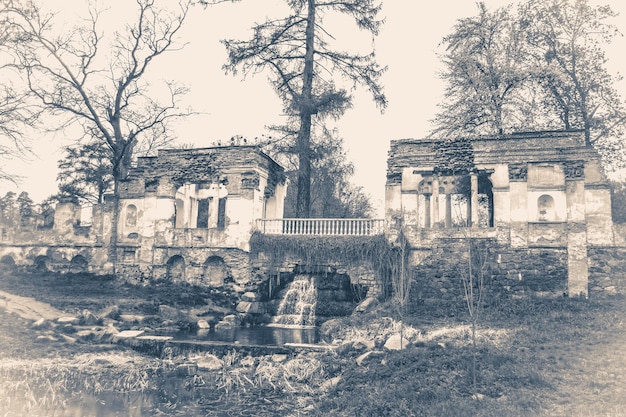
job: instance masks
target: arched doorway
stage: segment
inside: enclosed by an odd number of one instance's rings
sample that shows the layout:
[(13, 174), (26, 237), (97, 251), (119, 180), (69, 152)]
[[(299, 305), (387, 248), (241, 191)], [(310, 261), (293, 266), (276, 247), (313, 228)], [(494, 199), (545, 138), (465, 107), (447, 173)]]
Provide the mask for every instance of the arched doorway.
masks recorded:
[(41, 255), (36, 257), (33, 264), (36, 271), (39, 272), (45, 272), (49, 271), (48, 262), (49, 264), (49, 259), (47, 256)]
[(14, 269), (16, 265), (15, 261), (12, 256), (8, 255), (4, 255), (0, 260), (0, 268), (8, 270), (10, 270)]
[(167, 269), (167, 274), (166, 276), (168, 280), (175, 281), (185, 281), (185, 261), (183, 257), (179, 255), (174, 255), (168, 260), (166, 265)]
[(86, 258), (84, 256), (80, 255), (76, 255), (71, 259), (70, 264), (69, 272), (73, 273), (77, 273), (86, 272), (88, 269), (88, 262)]
[(230, 274), (230, 270), (222, 258), (218, 256), (211, 256), (205, 261), (203, 269), (202, 279), (203, 283), (214, 286), (219, 286), (223, 285), (225, 281), (229, 278)]

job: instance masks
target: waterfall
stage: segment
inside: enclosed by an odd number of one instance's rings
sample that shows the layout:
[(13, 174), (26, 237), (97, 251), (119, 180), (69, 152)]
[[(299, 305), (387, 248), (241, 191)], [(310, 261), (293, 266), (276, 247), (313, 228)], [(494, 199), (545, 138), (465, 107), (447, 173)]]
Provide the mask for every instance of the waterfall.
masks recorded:
[(278, 307), (276, 315), (273, 320), (273, 324), (277, 325), (304, 326), (314, 326), (316, 319), (315, 315), (317, 300), (317, 290), (314, 276), (308, 275), (296, 275), (293, 280), (286, 288), (282, 299)]

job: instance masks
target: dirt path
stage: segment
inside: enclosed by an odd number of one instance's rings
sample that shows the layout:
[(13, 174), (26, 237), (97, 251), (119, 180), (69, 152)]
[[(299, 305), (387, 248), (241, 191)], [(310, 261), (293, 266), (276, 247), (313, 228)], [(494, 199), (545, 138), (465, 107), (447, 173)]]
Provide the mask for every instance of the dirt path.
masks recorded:
[(52, 320), (67, 315), (62, 311), (55, 308), (46, 303), (38, 301), (33, 298), (14, 295), (0, 290), (0, 308), (10, 313), (16, 314), (22, 318), (35, 321), (43, 318), (47, 320)]

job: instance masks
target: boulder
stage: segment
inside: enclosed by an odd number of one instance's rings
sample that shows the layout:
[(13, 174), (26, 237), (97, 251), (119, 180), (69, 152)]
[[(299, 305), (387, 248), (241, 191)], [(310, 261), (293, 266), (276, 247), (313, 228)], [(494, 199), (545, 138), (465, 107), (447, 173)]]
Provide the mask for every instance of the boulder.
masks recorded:
[(280, 363), (284, 362), (288, 359), (288, 355), (284, 354), (273, 354), (271, 357), (272, 362), (276, 363)]
[(197, 324), (198, 329), (208, 329), (210, 328), (210, 324), (205, 320), (198, 320), (196, 324)]
[(264, 314), (267, 312), (266, 303), (257, 301), (252, 303), (248, 311), (248, 314), (254, 314), (259, 315)]
[(320, 385), (320, 391), (325, 392), (337, 386), (338, 384), (341, 380), (341, 376), (337, 376), (327, 380)]
[(79, 320), (77, 317), (69, 316), (65, 316), (57, 319), (57, 322), (60, 324), (78, 324)]
[(399, 334), (394, 334), (388, 338), (383, 347), (388, 350), (401, 350), (407, 348), (411, 342)]
[(40, 318), (32, 324), (32, 327), (38, 329), (44, 328), (48, 324), (44, 318)]
[(196, 363), (199, 370), (207, 370), (211, 371), (218, 370), (222, 369), (224, 367), (224, 363), (221, 359), (216, 356), (211, 354), (207, 354), (197, 359)]
[(360, 303), (359, 303), (355, 309), (355, 312), (362, 313), (366, 313), (371, 311), (378, 305), (378, 301), (377, 298), (373, 297), (367, 297)]
[(265, 303), (260, 302), (256, 301), (255, 302), (247, 301), (242, 301), (237, 305), (236, 310), (241, 313), (254, 314), (262, 314), (266, 313)]
[(242, 313), (248, 313), (249, 310), (252, 305), (252, 302), (248, 301), (243, 301), (239, 302), (236, 308), (236, 311)]
[(219, 321), (219, 322), (215, 324), (215, 330), (226, 329), (231, 329), (237, 326), (233, 323), (229, 321)]
[(119, 333), (118, 329), (111, 325), (110, 325), (100, 329), (96, 334), (95, 340), (101, 343), (110, 343), (112, 342), (114, 337)]
[(353, 349), (357, 351), (363, 351), (370, 350), (374, 349), (375, 345), (375, 342), (371, 340), (361, 339), (357, 340), (352, 343), (352, 349)]
[(86, 309), (81, 312), (81, 313), (79, 317), (79, 322), (81, 325), (90, 326), (98, 325), (102, 323), (102, 320), (91, 312)]
[(322, 336), (326, 338), (330, 338), (340, 330), (344, 327), (343, 321), (339, 319), (331, 319), (326, 321), (320, 326), (319, 331)]
[(242, 296), (242, 301), (254, 302), (257, 301), (258, 297), (257, 293), (251, 292), (250, 291), (245, 293)]
[(237, 326), (240, 324), (240, 320), (238, 316), (234, 314), (230, 314), (223, 317), (221, 321), (223, 322), (232, 324), (233, 326)]
[(181, 314), (180, 310), (176, 309), (176, 308), (165, 305), (159, 305), (159, 315), (165, 320), (171, 320), (175, 321), (179, 319)]
[(124, 314), (120, 315), (120, 320), (127, 323), (132, 323), (137, 324), (143, 321), (145, 317), (142, 315), (127, 314)]
[(357, 365), (361, 366), (365, 366), (366, 364), (371, 362), (379, 358), (383, 355), (383, 353), (379, 351), (368, 351), (357, 357), (356, 361)]
[(113, 338), (113, 342), (117, 342), (121, 340), (129, 339), (134, 338), (143, 334), (145, 332), (141, 330), (124, 330), (124, 331), (117, 333)]
[(77, 339), (63, 334), (61, 336), (63, 340), (67, 343), (72, 344), (76, 343)]

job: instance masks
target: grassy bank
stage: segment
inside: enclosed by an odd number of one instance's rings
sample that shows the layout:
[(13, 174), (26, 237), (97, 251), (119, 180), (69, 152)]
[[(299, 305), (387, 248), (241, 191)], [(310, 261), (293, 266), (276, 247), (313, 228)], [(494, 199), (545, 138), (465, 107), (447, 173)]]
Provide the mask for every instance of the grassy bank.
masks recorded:
[[(626, 416), (626, 303), (622, 297), (599, 301), (560, 299), (552, 300), (499, 300), (490, 302), (479, 325), (477, 390), (473, 393), (471, 379), (472, 351), (467, 316), (462, 303), (433, 303), (414, 306), (412, 316), (405, 318), (405, 334), (412, 343), (403, 351), (386, 351), (381, 344), (400, 328), (389, 305), (383, 305), (374, 312), (338, 320), (325, 327), (325, 341), (337, 348), (324, 352), (298, 352), (282, 357), (270, 356), (252, 357), (233, 351), (215, 356), (211, 352), (180, 357), (148, 358), (112, 345), (71, 344), (42, 340), (29, 323), (0, 312), (0, 398), (19, 398), (27, 403), (46, 407), (55, 398), (55, 415), (63, 415), (60, 411), (75, 393), (148, 392), (154, 402), (145, 406), (139, 415), (156, 406), (156, 415), (243, 415), (422, 416)], [(37, 298), (71, 314), (86, 309), (96, 311), (114, 304), (124, 309), (143, 311), (161, 303), (183, 308), (214, 302), (210, 292), (172, 291), (171, 287), (137, 287), (110, 280), (85, 276), (27, 275), (2, 275), (0, 290)], [(46, 395), (28, 395), (28, 387), (44, 387)], [(171, 374), (178, 376), (180, 390), (167, 383)], [(180, 366), (191, 363), (200, 366), (185, 374)]]

